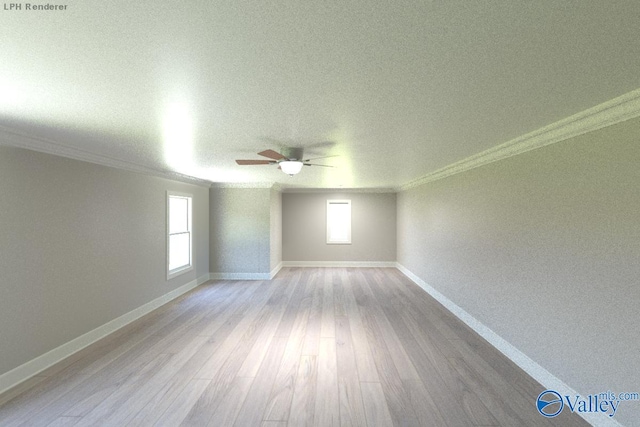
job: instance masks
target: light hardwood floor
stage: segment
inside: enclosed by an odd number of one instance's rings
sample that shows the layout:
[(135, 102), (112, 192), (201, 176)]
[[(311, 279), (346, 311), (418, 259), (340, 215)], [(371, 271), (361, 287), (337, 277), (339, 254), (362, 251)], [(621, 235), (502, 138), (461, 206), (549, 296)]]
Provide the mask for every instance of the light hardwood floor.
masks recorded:
[(205, 284), (38, 375), (17, 389), (0, 397), (0, 426), (173, 426), (182, 425), (205, 426), (487, 426), (584, 426), (588, 423), (565, 411), (552, 420), (538, 414), (534, 401), (543, 388), (435, 301), (396, 269), (352, 268), (284, 268), (273, 281), (216, 281)]

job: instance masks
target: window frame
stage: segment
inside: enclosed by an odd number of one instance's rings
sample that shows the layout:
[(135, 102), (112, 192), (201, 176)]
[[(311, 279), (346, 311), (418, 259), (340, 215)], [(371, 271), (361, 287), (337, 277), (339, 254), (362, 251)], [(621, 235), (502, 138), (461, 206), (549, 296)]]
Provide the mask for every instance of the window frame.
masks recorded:
[[(326, 206), (326, 219), (327, 229), (326, 240), (326, 244), (335, 245), (352, 245), (352, 204), (350, 199), (328, 199)], [(344, 204), (348, 205), (349, 211), (349, 217), (347, 225), (347, 240), (331, 240), (331, 230), (330, 215), (329, 213), (331, 205), (337, 205), (339, 204)]]
[[(166, 196), (166, 264), (167, 280), (172, 279), (182, 274), (192, 271), (194, 267), (193, 234), (193, 207), (193, 194), (171, 191), (167, 191)], [(181, 234), (185, 232), (171, 234), (170, 229), (170, 206), (171, 198), (180, 198), (187, 199), (187, 232), (189, 236), (189, 263), (173, 269), (170, 269), (170, 239), (172, 235)]]

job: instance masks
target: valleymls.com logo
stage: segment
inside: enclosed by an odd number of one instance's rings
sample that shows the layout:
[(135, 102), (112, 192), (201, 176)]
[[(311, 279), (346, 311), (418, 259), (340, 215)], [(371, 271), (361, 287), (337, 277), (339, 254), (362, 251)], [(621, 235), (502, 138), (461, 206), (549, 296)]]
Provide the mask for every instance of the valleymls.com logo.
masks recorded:
[(606, 414), (610, 417), (615, 416), (621, 402), (626, 401), (636, 401), (640, 400), (640, 395), (637, 393), (622, 393), (616, 394), (610, 391), (583, 397), (579, 395), (562, 395), (554, 390), (544, 390), (537, 398), (536, 405), (538, 412), (542, 415), (549, 418), (554, 417), (560, 414), (565, 406), (572, 412), (585, 413), (601, 413)]
[(537, 408), (540, 413), (541, 414), (546, 417), (554, 417), (558, 415), (562, 410), (564, 406), (564, 403), (561, 395), (553, 390), (546, 390), (539, 395), (537, 399)]

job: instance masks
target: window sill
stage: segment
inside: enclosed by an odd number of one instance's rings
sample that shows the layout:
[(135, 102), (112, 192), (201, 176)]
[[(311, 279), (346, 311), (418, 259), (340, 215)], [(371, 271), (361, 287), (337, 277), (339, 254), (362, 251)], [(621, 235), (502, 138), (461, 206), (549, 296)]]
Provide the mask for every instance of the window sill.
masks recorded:
[(188, 266), (181, 267), (167, 272), (167, 280), (170, 280), (183, 274), (193, 270), (193, 265), (186, 265)]

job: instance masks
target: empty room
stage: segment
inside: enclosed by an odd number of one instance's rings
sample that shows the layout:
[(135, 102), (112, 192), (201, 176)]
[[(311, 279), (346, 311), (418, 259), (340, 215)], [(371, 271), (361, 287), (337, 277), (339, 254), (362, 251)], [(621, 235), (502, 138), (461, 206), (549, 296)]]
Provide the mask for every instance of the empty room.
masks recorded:
[(0, 16), (0, 426), (555, 426), (640, 426), (640, 43), (640, 2), (506, 1), (337, 2), (274, 1), (110, 2), (65, 0), (53, 3), (5, 3)]

